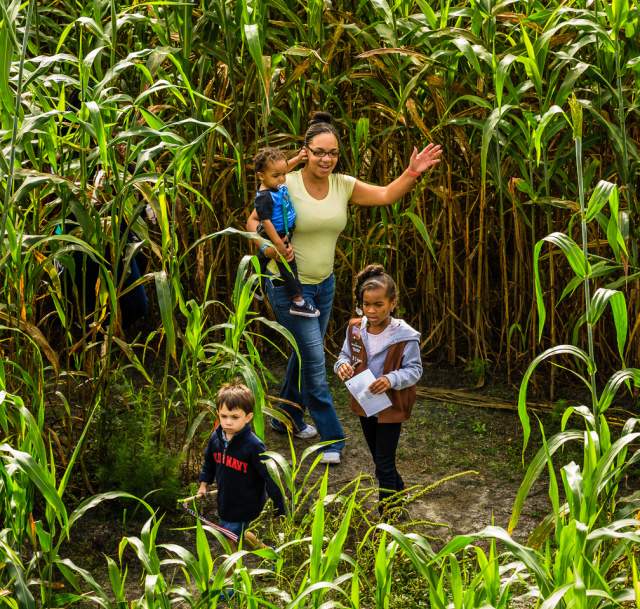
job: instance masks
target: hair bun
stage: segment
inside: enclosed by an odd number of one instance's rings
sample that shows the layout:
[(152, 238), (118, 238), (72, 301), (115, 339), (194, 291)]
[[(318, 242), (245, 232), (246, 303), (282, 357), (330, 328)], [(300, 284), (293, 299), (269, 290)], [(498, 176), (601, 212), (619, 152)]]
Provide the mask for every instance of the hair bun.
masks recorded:
[(362, 283), (368, 279), (373, 277), (380, 276), (385, 274), (385, 269), (381, 264), (375, 263), (367, 266), (357, 275), (357, 279)]
[(394, 298), (395, 298), (397, 290), (394, 282), (387, 274), (383, 266), (376, 263), (368, 265), (361, 271), (357, 274), (354, 289), (354, 295), (357, 304), (362, 304), (362, 299), (363, 287), (366, 282), (375, 278), (380, 278), (381, 284), (387, 286), (386, 288), (387, 294)]
[(328, 112), (320, 111), (316, 111), (312, 116), (310, 121), (310, 125), (320, 123), (324, 123), (333, 124), (333, 119), (332, 115)]

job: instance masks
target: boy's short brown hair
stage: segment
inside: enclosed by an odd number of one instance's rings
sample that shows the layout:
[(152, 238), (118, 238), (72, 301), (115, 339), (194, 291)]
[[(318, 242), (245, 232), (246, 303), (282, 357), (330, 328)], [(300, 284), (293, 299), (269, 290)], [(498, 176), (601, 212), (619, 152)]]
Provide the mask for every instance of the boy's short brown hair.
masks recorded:
[(216, 397), (216, 406), (218, 410), (224, 405), (229, 410), (241, 409), (246, 414), (253, 413), (254, 404), (255, 402), (254, 397), (250, 389), (245, 385), (238, 381), (232, 381), (222, 385), (218, 391)]

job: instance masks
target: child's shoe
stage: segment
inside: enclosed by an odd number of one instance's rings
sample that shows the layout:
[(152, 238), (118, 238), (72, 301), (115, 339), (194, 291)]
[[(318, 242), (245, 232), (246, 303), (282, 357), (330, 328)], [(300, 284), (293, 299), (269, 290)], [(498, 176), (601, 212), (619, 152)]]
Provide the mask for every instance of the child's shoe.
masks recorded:
[(323, 464), (332, 465), (337, 465), (341, 463), (341, 456), (340, 452), (334, 451), (324, 451), (319, 463)]
[(320, 311), (315, 307), (309, 303), (305, 300), (302, 304), (297, 304), (292, 301), (290, 306), (289, 313), (292, 315), (311, 318), (316, 318), (320, 316)]

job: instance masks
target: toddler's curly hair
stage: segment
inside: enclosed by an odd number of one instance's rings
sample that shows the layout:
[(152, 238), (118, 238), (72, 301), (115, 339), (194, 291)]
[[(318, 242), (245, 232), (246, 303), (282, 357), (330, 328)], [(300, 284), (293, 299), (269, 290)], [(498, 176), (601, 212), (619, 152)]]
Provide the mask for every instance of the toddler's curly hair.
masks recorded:
[(273, 147), (265, 147), (260, 149), (254, 158), (254, 169), (256, 173), (264, 171), (270, 163), (284, 160), (286, 163), (287, 158), (283, 151)]

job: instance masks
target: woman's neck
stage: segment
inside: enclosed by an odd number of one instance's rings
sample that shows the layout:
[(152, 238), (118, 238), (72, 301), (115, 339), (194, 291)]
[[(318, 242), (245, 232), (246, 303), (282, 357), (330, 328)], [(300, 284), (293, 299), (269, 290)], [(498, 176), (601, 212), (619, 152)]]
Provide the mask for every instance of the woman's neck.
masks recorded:
[(324, 200), (328, 194), (329, 190), (329, 180), (328, 176), (323, 176), (321, 177), (315, 176), (305, 166), (301, 171), (304, 186), (308, 194), (314, 199), (318, 201)]

